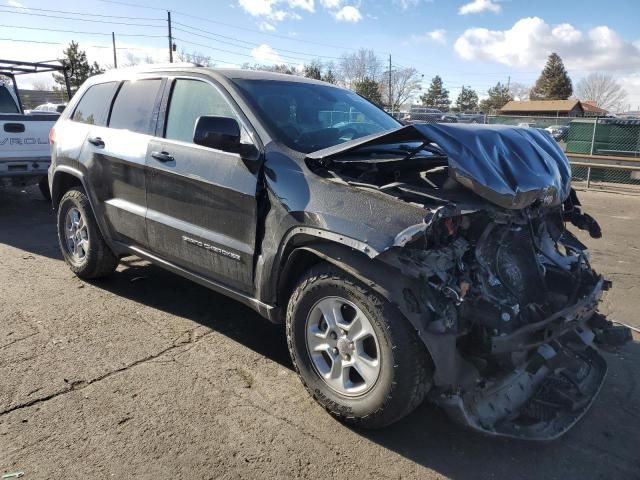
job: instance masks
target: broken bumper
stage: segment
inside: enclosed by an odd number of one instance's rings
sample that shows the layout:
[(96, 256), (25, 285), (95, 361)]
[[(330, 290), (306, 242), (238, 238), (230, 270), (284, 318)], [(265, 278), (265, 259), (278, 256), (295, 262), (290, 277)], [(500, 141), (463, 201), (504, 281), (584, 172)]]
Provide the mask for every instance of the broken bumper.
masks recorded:
[(621, 346), (631, 338), (630, 331), (624, 327), (614, 326), (595, 311), (604, 283), (601, 278), (588, 296), (575, 305), (556, 314), (532, 328), (525, 328), (513, 334), (500, 337), (498, 342), (491, 345), (492, 353), (503, 353), (516, 350), (535, 349), (535, 355), (523, 366), (502, 377), (480, 381), (473, 391), (455, 393), (434, 393), (432, 400), (446, 411), (452, 419), (474, 430), (490, 435), (532, 440), (553, 440), (567, 432), (588, 410), (598, 394), (606, 376), (607, 366), (604, 359), (592, 345), (597, 344), (604, 346)]
[(533, 362), (523, 369), (514, 372), (502, 381), (485, 388), (481, 388), (469, 395), (443, 395), (436, 399), (436, 403), (443, 407), (452, 419), (474, 430), (487, 434), (529, 440), (553, 440), (567, 432), (588, 410), (595, 399), (605, 379), (607, 369), (606, 362), (591, 346), (580, 352), (575, 352), (565, 348), (557, 349), (545, 344), (541, 349), (543, 361)]

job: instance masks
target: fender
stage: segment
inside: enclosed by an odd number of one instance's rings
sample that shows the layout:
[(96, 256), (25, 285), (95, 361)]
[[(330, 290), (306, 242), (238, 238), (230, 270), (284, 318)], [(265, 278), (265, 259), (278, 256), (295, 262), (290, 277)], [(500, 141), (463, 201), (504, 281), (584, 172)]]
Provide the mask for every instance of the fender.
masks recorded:
[(104, 217), (96, 207), (98, 203), (93, 194), (93, 191), (88, 187), (86, 179), (82, 171), (67, 165), (57, 165), (52, 176), (51, 189), (53, 205), (53, 209), (57, 211), (59, 206), (56, 200), (59, 192), (61, 173), (69, 174), (79, 180), (87, 196), (95, 219), (103, 238), (109, 247), (116, 253), (121, 253), (122, 249), (118, 248), (112, 240), (109, 234), (109, 230)]
[[(420, 307), (419, 302), (415, 301), (415, 292), (421, 291), (418, 281), (404, 275), (396, 268), (380, 260), (368, 258), (362, 253), (341, 244), (326, 242), (301, 246), (292, 251), (288, 259), (286, 268), (295, 263), (295, 255), (303, 251), (311, 253), (351, 275), (378, 293), (398, 308), (403, 315), (412, 325), (430, 355), (434, 369), (434, 386), (446, 386), (458, 384), (473, 384), (478, 373), (474, 367), (461, 357), (456, 346), (457, 337), (453, 334), (434, 333), (427, 329), (431, 316), (430, 312)], [(288, 274), (285, 269), (283, 275)]]

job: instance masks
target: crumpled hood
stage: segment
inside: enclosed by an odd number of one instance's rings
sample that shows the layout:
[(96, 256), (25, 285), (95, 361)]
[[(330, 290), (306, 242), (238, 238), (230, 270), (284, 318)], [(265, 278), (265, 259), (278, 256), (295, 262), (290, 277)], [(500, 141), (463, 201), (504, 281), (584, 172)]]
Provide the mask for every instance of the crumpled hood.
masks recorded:
[(521, 209), (540, 199), (545, 206), (561, 204), (567, 197), (570, 190), (571, 170), (567, 158), (551, 136), (534, 128), (525, 128), (496, 125), (447, 124), (415, 124), (361, 138), (308, 154), (307, 158), (327, 166), (331, 164), (331, 159), (362, 147), (394, 143), (417, 141), (434, 143), (447, 155), (451, 176), (460, 183), (485, 199), (504, 208)]

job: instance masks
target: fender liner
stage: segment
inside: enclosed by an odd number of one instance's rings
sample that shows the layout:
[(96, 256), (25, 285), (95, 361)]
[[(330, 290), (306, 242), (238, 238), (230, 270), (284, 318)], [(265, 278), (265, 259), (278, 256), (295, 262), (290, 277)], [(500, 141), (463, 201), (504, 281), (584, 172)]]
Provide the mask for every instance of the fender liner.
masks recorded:
[[(305, 251), (313, 254), (356, 278), (394, 304), (411, 324), (424, 344), (433, 361), (434, 371), (434, 385), (438, 387), (452, 387), (458, 385), (472, 385), (479, 374), (474, 366), (462, 358), (457, 349), (455, 333), (436, 333), (428, 330), (431, 314), (416, 301), (416, 293), (422, 287), (418, 281), (404, 275), (398, 270), (382, 261), (369, 258), (364, 254), (341, 244), (327, 242), (325, 243), (314, 243), (298, 247), (292, 251), (288, 258), (295, 259), (296, 252)], [(289, 260), (287, 266), (291, 264)]]

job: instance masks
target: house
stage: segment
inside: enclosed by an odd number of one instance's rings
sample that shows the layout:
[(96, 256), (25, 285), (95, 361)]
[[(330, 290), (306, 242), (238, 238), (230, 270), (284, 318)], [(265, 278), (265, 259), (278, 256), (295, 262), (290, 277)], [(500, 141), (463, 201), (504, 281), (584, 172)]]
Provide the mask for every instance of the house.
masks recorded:
[(609, 113), (605, 110), (597, 107), (591, 102), (583, 102), (573, 99), (567, 100), (540, 100), (518, 101), (510, 101), (500, 109), (499, 115), (520, 116), (537, 116), (560, 117), (584, 117), (603, 116)]

